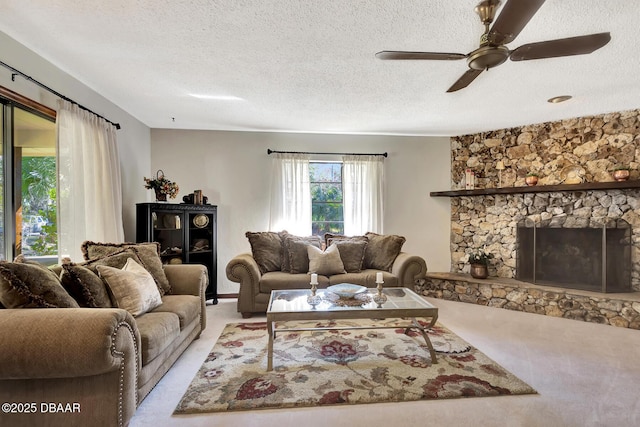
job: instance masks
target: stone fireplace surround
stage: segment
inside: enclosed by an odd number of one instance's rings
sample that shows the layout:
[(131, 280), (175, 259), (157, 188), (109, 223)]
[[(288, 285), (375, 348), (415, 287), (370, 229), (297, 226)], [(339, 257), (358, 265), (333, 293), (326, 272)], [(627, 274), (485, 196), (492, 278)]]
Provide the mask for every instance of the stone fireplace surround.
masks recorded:
[[(591, 190), (451, 197), (451, 271), (447, 273), (429, 273), (427, 282), (422, 285), (424, 295), (557, 316), (640, 329), (640, 189)], [(615, 166), (624, 165), (631, 167), (631, 180), (640, 179), (640, 110), (564, 120), (451, 138), (452, 173), (452, 188), (457, 190), (467, 168), (476, 173), (476, 188), (494, 188), (498, 186), (497, 161), (502, 160), (505, 166), (502, 175), (503, 187), (525, 186), (524, 179), (528, 171), (537, 171), (540, 177), (538, 185), (555, 185), (561, 183), (567, 166), (582, 168), (584, 182), (612, 182), (611, 174)], [(632, 250), (631, 294), (605, 294), (534, 285), (515, 280), (517, 224), (522, 221), (551, 222), (567, 227), (578, 225), (591, 226), (618, 219), (626, 220), (632, 227)], [(468, 277), (467, 254), (484, 246), (496, 256), (490, 268), (490, 277), (485, 283)]]

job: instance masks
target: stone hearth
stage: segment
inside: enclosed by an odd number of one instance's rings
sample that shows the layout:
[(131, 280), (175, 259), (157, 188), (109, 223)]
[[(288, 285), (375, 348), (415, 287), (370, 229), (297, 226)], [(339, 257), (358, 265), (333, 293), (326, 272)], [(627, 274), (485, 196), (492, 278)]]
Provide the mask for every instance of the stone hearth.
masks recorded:
[(587, 291), (564, 289), (554, 287), (537, 285), (506, 278), (490, 277), (486, 279), (475, 279), (466, 274), (446, 273), (427, 273), (427, 279), (416, 284), (416, 291), (424, 296), (501, 308), (525, 312), (635, 329), (640, 329), (640, 293), (636, 292), (629, 293), (607, 294)]

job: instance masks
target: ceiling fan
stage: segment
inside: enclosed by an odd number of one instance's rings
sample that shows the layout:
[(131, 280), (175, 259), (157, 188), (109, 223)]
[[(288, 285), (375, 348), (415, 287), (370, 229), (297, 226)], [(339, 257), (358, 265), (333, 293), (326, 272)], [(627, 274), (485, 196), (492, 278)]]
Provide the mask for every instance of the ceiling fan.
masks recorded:
[(485, 31), (480, 40), (480, 47), (467, 54), (453, 53), (429, 52), (383, 51), (376, 53), (376, 57), (383, 60), (451, 60), (466, 59), (469, 68), (446, 92), (453, 92), (465, 88), (484, 71), (504, 63), (508, 58), (514, 61), (519, 61), (576, 55), (591, 53), (607, 44), (611, 38), (609, 32), (588, 35), (533, 43), (523, 45), (513, 50), (508, 49), (505, 45), (513, 41), (546, 0), (508, 0), (491, 29), (500, 0), (482, 0), (475, 9), (485, 27)]

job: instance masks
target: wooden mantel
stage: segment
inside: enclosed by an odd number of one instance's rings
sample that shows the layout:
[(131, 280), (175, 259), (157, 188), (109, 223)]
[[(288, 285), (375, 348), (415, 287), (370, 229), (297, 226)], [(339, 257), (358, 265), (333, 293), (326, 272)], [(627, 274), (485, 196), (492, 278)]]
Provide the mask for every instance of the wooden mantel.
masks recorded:
[(508, 194), (539, 193), (548, 192), (569, 192), (595, 190), (626, 189), (640, 189), (640, 180), (629, 181), (597, 182), (574, 184), (542, 185), (514, 187), (491, 188), (468, 190), (457, 190), (430, 192), (430, 197), (450, 197), (479, 196)]

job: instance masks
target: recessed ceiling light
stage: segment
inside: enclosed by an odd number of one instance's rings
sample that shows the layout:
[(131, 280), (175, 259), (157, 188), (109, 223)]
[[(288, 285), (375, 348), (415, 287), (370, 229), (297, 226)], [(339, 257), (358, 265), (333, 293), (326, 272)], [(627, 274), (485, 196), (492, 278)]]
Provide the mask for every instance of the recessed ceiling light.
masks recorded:
[(244, 100), (241, 98), (236, 96), (226, 95), (220, 95), (198, 94), (190, 94), (190, 96), (200, 99), (215, 100), (231, 101), (235, 101)]
[(559, 96), (553, 97), (547, 100), (547, 102), (552, 103), (560, 103), (568, 100), (572, 98), (572, 96), (566, 95), (562, 95), (564, 96)]

